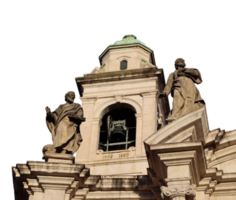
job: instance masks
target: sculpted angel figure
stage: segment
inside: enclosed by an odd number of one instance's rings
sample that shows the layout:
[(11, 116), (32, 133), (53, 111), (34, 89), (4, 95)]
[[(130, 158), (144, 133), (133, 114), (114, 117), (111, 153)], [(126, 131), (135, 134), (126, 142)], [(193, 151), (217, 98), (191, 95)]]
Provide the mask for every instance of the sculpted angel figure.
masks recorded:
[(202, 82), (201, 74), (200, 73), (197, 69), (189, 68), (185, 68), (186, 65), (184, 59), (180, 58), (179, 58), (175, 61), (175, 65), (176, 71), (170, 74), (166, 85), (162, 93), (160, 95), (159, 93), (159, 98), (166, 96), (167, 96), (171, 93), (173, 99), (172, 114), (168, 117), (169, 119), (178, 117), (188, 113), (200, 107), (205, 104), (205, 103), (200, 94), (197, 88), (194, 83), (199, 84)]
[(51, 112), (50, 108), (46, 107), (46, 122), (49, 129), (52, 135), (53, 145), (46, 145), (43, 149), (44, 154), (47, 152), (53, 153), (72, 154), (72, 155), (76, 152), (80, 145), (82, 141), (82, 137), (79, 129), (81, 122), (85, 121), (85, 118), (83, 116), (83, 110), (79, 103), (74, 103), (75, 96), (75, 92), (68, 92), (65, 96), (66, 103), (61, 105), (53, 112)]

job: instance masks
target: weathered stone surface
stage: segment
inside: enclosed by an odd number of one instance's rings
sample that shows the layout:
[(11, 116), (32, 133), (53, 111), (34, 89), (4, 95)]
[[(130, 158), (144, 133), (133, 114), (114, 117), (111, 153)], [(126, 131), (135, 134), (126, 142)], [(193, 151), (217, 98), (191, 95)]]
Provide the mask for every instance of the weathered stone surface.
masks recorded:
[(176, 70), (173, 74), (172, 72), (169, 77), (166, 85), (163, 91), (163, 93), (159, 94), (159, 97), (167, 96), (171, 93), (173, 97), (173, 107), (171, 115), (170, 114), (169, 119), (175, 119), (196, 109), (200, 107), (205, 104), (204, 100), (202, 99), (198, 90), (194, 84), (195, 83), (200, 84), (202, 81), (200, 72), (197, 69), (185, 68), (185, 61), (181, 58), (180, 58), (175, 61), (175, 66)]
[[(172, 116), (167, 120), (172, 123), (166, 124), (166, 120), (169, 109), (167, 98), (158, 99), (158, 94), (164, 89), (164, 80), (163, 71), (154, 66), (155, 62), (152, 50), (141, 43), (132, 43), (126, 36), (122, 41), (110, 46), (100, 55), (101, 68), (95, 68), (92, 72), (80, 78), (76, 78), (87, 121), (81, 125), (84, 141), (77, 153), (76, 164), (72, 154), (81, 141), (73, 135), (81, 133), (75, 129), (84, 120), (81, 106), (73, 103), (74, 93), (69, 92), (66, 96), (67, 103), (61, 106), (53, 113), (47, 108), (47, 122), (53, 137), (53, 144), (45, 146), (44, 153), (45, 162), (35, 162), (31, 161), (12, 168), (15, 196), (15, 200), (94, 200), (115, 199), (152, 200), (161, 198), (175, 200), (236, 200), (236, 131), (227, 131), (219, 129), (209, 130), (206, 110), (206, 106), (199, 106), (203, 101), (194, 84), (202, 82), (200, 74), (196, 69), (184, 69), (185, 63), (181, 58), (176, 61), (177, 70), (170, 77), (162, 95), (163, 97), (173, 89), (174, 101)], [(105, 120), (101, 118), (113, 109), (118, 109), (123, 106), (133, 110), (133, 120), (136, 120), (136, 135), (135, 145), (122, 149), (110, 151), (98, 148), (100, 129)], [(119, 71), (121, 61), (127, 62), (127, 69)], [(64, 106), (69, 108), (71, 104), (75, 107), (67, 109), (77, 116), (63, 112)], [(67, 129), (73, 128), (71, 136)], [(131, 40), (137, 42), (135, 38), (130, 36)], [(64, 116), (59, 121), (62, 112)]]
[(50, 108), (46, 107), (47, 116), (46, 119), (47, 125), (52, 135), (53, 144), (44, 146), (43, 151), (44, 155), (47, 153), (74, 154), (77, 150), (79, 147), (82, 140), (79, 127), (81, 123), (82, 122), (86, 120), (83, 116), (83, 110), (80, 104), (74, 103), (75, 93), (73, 92), (68, 92), (65, 96), (66, 104), (61, 105), (53, 112), (51, 112)]
[(161, 186), (162, 196), (163, 200), (165, 196), (171, 200), (185, 200), (185, 196), (189, 196), (186, 198), (190, 199), (195, 200), (196, 192), (196, 186), (194, 185), (189, 185), (191, 186), (168, 187)]

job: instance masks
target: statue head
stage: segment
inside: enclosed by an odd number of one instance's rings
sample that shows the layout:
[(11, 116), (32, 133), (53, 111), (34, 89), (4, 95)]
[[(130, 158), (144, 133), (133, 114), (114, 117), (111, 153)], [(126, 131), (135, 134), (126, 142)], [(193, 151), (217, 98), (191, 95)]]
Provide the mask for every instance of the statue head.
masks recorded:
[(186, 66), (185, 61), (185, 60), (181, 58), (177, 58), (179, 59), (176, 59), (175, 64), (175, 68), (178, 69), (178, 67), (184, 68)]
[(65, 96), (65, 101), (69, 103), (73, 103), (75, 98), (75, 93), (72, 91), (70, 91), (66, 93)]

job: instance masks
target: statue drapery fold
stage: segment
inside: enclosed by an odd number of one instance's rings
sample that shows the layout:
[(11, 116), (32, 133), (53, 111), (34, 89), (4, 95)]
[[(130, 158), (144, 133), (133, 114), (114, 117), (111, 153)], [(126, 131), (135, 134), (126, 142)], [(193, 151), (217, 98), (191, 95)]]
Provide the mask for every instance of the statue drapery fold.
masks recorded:
[(200, 94), (197, 88), (194, 83), (201, 84), (202, 80), (200, 72), (197, 69), (185, 68), (184, 69), (178, 70), (170, 74), (166, 85), (163, 91), (167, 96), (170, 92), (173, 98), (173, 103), (172, 116), (175, 117), (181, 116), (198, 108), (205, 103)]
[(60, 105), (56, 110), (46, 117), (46, 119), (47, 125), (52, 135), (53, 145), (53, 149), (57, 150), (58, 149), (62, 149), (72, 153), (76, 152), (79, 147), (81, 142), (82, 142), (82, 137), (80, 133), (79, 126), (82, 120), (83, 121), (84, 121), (82, 108), (80, 105), (76, 103), (71, 103), (73, 104), (68, 104)]

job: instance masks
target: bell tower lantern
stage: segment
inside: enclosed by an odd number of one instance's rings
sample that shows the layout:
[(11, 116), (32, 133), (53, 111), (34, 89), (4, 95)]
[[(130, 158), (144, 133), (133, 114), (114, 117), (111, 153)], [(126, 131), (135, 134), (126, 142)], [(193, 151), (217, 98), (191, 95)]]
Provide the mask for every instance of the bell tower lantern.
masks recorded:
[(163, 70), (156, 67), (154, 56), (154, 52), (142, 42), (133, 35), (125, 35), (122, 40), (116, 42), (105, 49), (99, 57), (101, 67), (96, 67), (92, 72), (81, 77), (76, 78), (76, 82), (79, 90), (86, 120), (81, 126), (81, 130), (83, 141), (77, 153), (75, 162), (86, 164), (90, 169), (91, 174), (110, 175), (127, 174), (146, 174), (148, 166), (146, 155), (144, 148), (143, 141), (166, 123), (165, 120), (169, 112), (169, 105), (167, 99), (158, 99), (158, 93), (163, 90), (165, 84), (164, 79)]
[(112, 45), (108, 46), (104, 51), (99, 57), (100, 63), (102, 67), (101, 71), (104, 72), (116, 71), (121, 70), (128, 70), (140, 68), (143, 68), (146, 63), (149, 63), (155, 65), (155, 62), (154, 55), (153, 51), (142, 42), (138, 40), (137, 40), (136, 36), (132, 35), (125, 35), (122, 40), (116, 42)]

